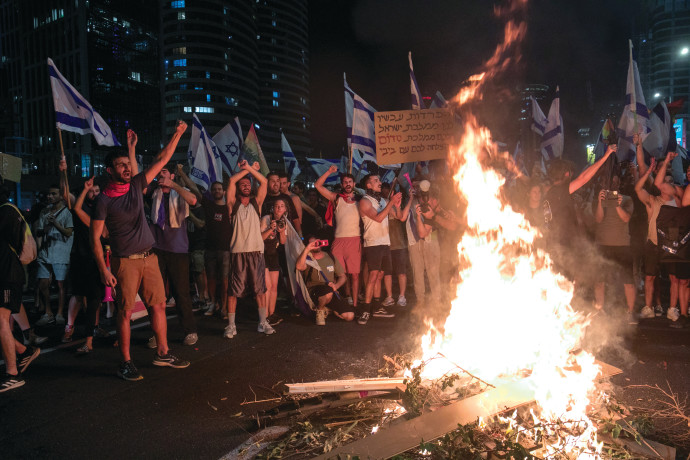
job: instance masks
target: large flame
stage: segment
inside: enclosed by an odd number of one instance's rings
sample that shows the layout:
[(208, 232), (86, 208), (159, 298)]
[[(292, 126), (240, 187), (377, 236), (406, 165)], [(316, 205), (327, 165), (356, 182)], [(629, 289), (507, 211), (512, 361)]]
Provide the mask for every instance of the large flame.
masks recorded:
[[(451, 150), (451, 162), (456, 168), (454, 179), (458, 194), (467, 204), (467, 228), (458, 247), (462, 267), (451, 311), (444, 324), (438, 330), (432, 323), (423, 340), (424, 377), (437, 378), (449, 372), (456, 364), (493, 384), (519, 379), (529, 374), (538, 406), (534, 413), (536, 421), (559, 420), (577, 424), (577, 436), (567, 437), (552, 449), (580, 455), (598, 450), (595, 430), (586, 413), (599, 369), (592, 355), (580, 350), (580, 343), (588, 323), (587, 318), (572, 309), (573, 284), (554, 271), (549, 255), (533, 246), (539, 232), (529, 226), (523, 215), (513, 210), (502, 198), (505, 177), (488, 165), (500, 155), (488, 129), (480, 126), (465, 104), (481, 99), (481, 89), (486, 79), (505, 69), (509, 60), (503, 56), (525, 34), (525, 24), (509, 22), (505, 29), (505, 38), (481, 73), (469, 79), (469, 84), (454, 99), (465, 123), (462, 141)], [(429, 360), (441, 353), (447, 360)], [(522, 0), (512, 4), (522, 8), (526, 2)]]

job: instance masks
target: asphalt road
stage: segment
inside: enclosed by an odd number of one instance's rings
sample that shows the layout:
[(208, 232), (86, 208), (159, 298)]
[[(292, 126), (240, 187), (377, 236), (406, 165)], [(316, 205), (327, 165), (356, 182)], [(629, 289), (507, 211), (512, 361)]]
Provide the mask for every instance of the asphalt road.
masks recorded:
[[(250, 436), (237, 421), (237, 413), (250, 414), (271, 404), (242, 404), (242, 402), (275, 398), (280, 383), (336, 379), (348, 376), (374, 377), (383, 364), (382, 355), (412, 351), (423, 327), (414, 312), (427, 306), (395, 308), (398, 315), (392, 319), (373, 318), (366, 327), (329, 317), (325, 327), (318, 327), (301, 317), (286, 316), (273, 336), (256, 333), (255, 311), (244, 305), (238, 315), (238, 335), (231, 340), (221, 338), (225, 323), (220, 318), (197, 316), (200, 339), (194, 347), (181, 346), (182, 335), (176, 318), (169, 319), (172, 352), (192, 362), (188, 369), (159, 368), (152, 365), (153, 351), (145, 347), (151, 332), (147, 325), (133, 330), (132, 351), (133, 359), (145, 378), (138, 382), (127, 382), (116, 377), (119, 355), (109, 339), (97, 339), (94, 352), (81, 358), (73, 356), (79, 342), (50, 351), (46, 349), (59, 345), (60, 328), (51, 327), (38, 331), (52, 337), (43, 347), (45, 352), (26, 370), (26, 386), (0, 395), (0, 458), (118, 458), (220, 458)], [(670, 383), (677, 391), (686, 392), (690, 378), (690, 329), (670, 329), (665, 318), (646, 320), (636, 327), (629, 327), (613, 316), (596, 320), (591, 342), (608, 342), (598, 353), (599, 359), (624, 368), (624, 373), (613, 380), (616, 385)], [(622, 397), (640, 397), (620, 387)], [(74, 337), (81, 337), (79, 327)]]

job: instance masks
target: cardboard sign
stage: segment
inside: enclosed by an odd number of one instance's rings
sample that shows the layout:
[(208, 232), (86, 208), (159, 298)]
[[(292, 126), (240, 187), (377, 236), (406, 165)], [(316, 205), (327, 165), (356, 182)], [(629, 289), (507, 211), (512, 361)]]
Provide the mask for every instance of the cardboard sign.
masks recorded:
[(454, 141), (454, 117), (451, 110), (442, 108), (440, 109), (429, 109), (374, 113), (377, 156), (377, 164), (382, 165), (446, 158), (450, 146)]
[(0, 175), (2, 175), (2, 178), (16, 183), (19, 183), (21, 179), (22, 167), (22, 162), (21, 158), (13, 156), (8, 154), (0, 153)]

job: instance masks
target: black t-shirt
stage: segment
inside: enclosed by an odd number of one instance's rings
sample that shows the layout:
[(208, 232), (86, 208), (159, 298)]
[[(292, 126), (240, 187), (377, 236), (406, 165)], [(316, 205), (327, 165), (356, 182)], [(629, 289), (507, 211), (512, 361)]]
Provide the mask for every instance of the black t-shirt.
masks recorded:
[[(199, 227), (195, 226), (191, 219), (187, 217), (187, 231), (189, 243), (189, 251), (203, 250), (205, 248), (206, 232), (206, 227)], [(205, 214), (203, 206), (198, 206), (190, 208), (190, 215), (194, 215), (194, 217), (205, 222)]]
[[(72, 254), (82, 257), (92, 257), (92, 253), (90, 245), (89, 227), (84, 224), (78, 216), (76, 212), (72, 210), (73, 223), (74, 227), (73, 236), (74, 236), (72, 248)], [(91, 218), (93, 215), (93, 202), (89, 203), (85, 201), (82, 206), (82, 210)]]
[(0, 205), (0, 286), (5, 287), (12, 287), (24, 284), (24, 270), (19, 260), (18, 256), (12, 249), (19, 253), (22, 251), (25, 226), (24, 228), (24, 221), (20, 213), (14, 206), (7, 204)]
[(575, 207), (569, 191), (569, 183), (554, 185), (547, 193), (545, 197), (549, 204), (552, 215), (552, 220), (549, 226), (552, 236), (558, 241), (565, 244), (569, 243), (574, 235), (578, 233), (577, 217)]
[(290, 196), (282, 193), (275, 196), (267, 195), (264, 200), (262, 207), (261, 214), (262, 217), (266, 215), (272, 214), (273, 203), (280, 198), (281, 198), (286, 202), (289, 214), (289, 219), (292, 223), (292, 221), (298, 218), (297, 211), (295, 206)]
[(206, 225), (206, 230), (205, 249), (210, 250), (217, 250), (230, 251), (231, 234), (232, 230), (230, 218), (227, 205), (223, 204), (220, 205), (206, 198), (202, 198), (202, 205), (204, 210)]

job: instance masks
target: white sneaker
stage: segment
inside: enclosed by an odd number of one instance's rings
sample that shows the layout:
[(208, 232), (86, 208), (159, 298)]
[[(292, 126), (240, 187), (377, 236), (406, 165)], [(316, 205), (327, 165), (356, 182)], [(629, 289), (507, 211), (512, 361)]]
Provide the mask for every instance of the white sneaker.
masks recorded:
[(670, 320), (675, 322), (679, 319), (680, 315), (679, 309), (676, 307), (672, 307), (674, 308), (669, 308), (667, 312), (667, 318)]
[(176, 307), (176, 302), (174, 298), (175, 297), (171, 297), (167, 302), (166, 304), (166, 308)]
[(393, 298), (391, 297), (386, 297), (382, 303), (382, 306), (385, 307), (391, 306), (395, 304), (395, 302)]
[(207, 302), (205, 306), (204, 316), (212, 316), (214, 313), (216, 309), (216, 308), (215, 304), (211, 302)]
[(157, 347), (157, 341), (155, 336), (150, 337), (150, 338), (147, 343), (147, 347), (150, 349), (156, 349)]
[(397, 303), (398, 306), (404, 307), (407, 305), (407, 301), (405, 296), (404, 295), (400, 295), (402, 296), (399, 296)]
[(257, 329), (258, 332), (268, 335), (274, 334), (276, 332), (274, 328), (271, 326), (267, 320), (263, 320), (265, 321), (260, 322)]
[(353, 306), (353, 299), (350, 295), (349, 297), (348, 295), (347, 300), (349, 306)]
[(317, 310), (316, 313), (316, 319), (315, 321), (317, 326), (325, 326), (326, 324), (326, 314), (325, 310)]
[(644, 319), (653, 318), (655, 317), (655, 313), (653, 309), (649, 306), (644, 306), (641, 311), (640, 314), (640, 318)]
[(237, 335), (237, 332), (235, 324), (233, 324), (225, 327), (223, 335), (224, 338), (226, 338), (230, 339)]

